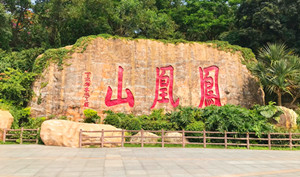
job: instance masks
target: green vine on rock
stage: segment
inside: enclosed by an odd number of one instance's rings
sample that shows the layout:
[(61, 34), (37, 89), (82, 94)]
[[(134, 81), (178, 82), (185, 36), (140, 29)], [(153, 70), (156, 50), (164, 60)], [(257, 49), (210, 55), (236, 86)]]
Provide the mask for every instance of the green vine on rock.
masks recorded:
[[(89, 44), (96, 38), (110, 39), (133, 40), (138, 40), (146, 38), (130, 38), (126, 37), (114, 36), (107, 34), (100, 34), (98, 35), (93, 35), (79, 38), (76, 42), (72, 47), (66, 47), (55, 49), (50, 49), (45, 52), (42, 56), (38, 57), (34, 65), (33, 70), (36, 73), (41, 74), (45, 68), (49, 66), (51, 62), (58, 63), (58, 69), (63, 70), (64, 60), (69, 58), (73, 53), (78, 52), (83, 53), (86, 49)], [(253, 63), (256, 63), (255, 55), (253, 53), (251, 49), (241, 47), (236, 45), (232, 45), (225, 41), (210, 41), (206, 42), (192, 41), (188, 41), (181, 39), (172, 39), (168, 40), (162, 39), (146, 39), (148, 40), (162, 42), (165, 44), (171, 43), (176, 45), (182, 43), (191, 43), (189, 44), (197, 43), (207, 45), (208, 47), (212, 47), (218, 49), (218, 50), (227, 52), (234, 53), (240, 52), (241, 58), (241, 62), (249, 68)]]
[(248, 69), (252, 64), (257, 62), (257, 59), (256, 61), (255, 56), (251, 49), (247, 48), (244, 48), (240, 46), (236, 45), (232, 45), (230, 44), (226, 41), (218, 41), (214, 40), (216, 41), (210, 41), (207, 43), (211, 43), (213, 48), (215, 48), (219, 50), (232, 53), (241, 52), (242, 57), (241, 60), (242, 64), (246, 65)]

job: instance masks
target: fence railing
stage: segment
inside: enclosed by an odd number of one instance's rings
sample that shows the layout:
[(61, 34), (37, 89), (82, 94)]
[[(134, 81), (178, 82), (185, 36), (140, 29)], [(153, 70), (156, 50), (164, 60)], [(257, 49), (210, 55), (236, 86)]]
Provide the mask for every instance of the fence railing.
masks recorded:
[(3, 129), (3, 142), (17, 142), (19, 139), (19, 143), (22, 144), (24, 143), (22, 142), (36, 142), (34, 143), (38, 144), (38, 134), (39, 128), (37, 129), (24, 129), (23, 127), (20, 129)]
[[(232, 132), (202, 131), (187, 131), (183, 130), (179, 131), (168, 131), (162, 130), (158, 131), (146, 130), (102, 130), (100, 131), (88, 131), (80, 130), (79, 137), (79, 147), (90, 145), (98, 145), (103, 148), (107, 144), (115, 144), (113, 145), (124, 147), (124, 144), (140, 144), (142, 148), (146, 144), (160, 144), (162, 148), (167, 144), (178, 144), (184, 147), (187, 145), (202, 145), (205, 149), (209, 145), (225, 146), (223, 147), (226, 148), (229, 146), (240, 146), (245, 147), (249, 150), (251, 146), (256, 146), (267, 147), (270, 149), (273, 147), (288, 147), (291, 149), (294, 147), (300, 147), (300, 133), (263, 133), (258, 136), (253, 132), (244, 133), (236, 132)], [(174, 132), (182, 134), (179, 136), (166, 136), (166, 133), (174, 133)], [(145, 136), (145, 132), (154, 133), (159, 136), (156, 137), (150, 136)], [(158, 139), (158, 142), (149, 142), (145, 140), (149, 138)], [(140, 141), (130, 141), (130, 138), (140, 138)], [(165, 141), (170, 138), (177, 139), (176, 142)], [(140, 132), (139, 136), (130, 135)], [(91, 135), (98, 133), (97, 135)]]

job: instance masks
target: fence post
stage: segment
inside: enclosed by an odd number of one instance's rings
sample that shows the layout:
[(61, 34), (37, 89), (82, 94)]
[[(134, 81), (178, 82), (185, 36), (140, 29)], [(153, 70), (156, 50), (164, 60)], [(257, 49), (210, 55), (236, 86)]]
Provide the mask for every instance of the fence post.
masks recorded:
[(7, 130), (8, 129), (4, 128), (3, 137), (3, 141), (5, 144), (6, 140), (6, 134)]
[(145, 130), (141, 129), (141, 146), (143, 149), (144, 145), (144, 131)]
[(249, 132), (247, 132), (247, 149), (251, 148), (250, 147), (249, 138)]
[(105, 147), (104, 146), (104, 129), (102, 129), (101, 140), (101, 148)]
[(121, 147), (124, 147), (124, 138), (125, 140), (124, 133), (124, 129), (122, 129), (122, 133), (121, 142)]
[(203, 145), (205, 149), (206, 147), (206, 132), (207, 131), (203, 130)]
[(82, 148), (82, 129), (80, 129), (79, 136), (79, 148)]
[(164, 148), (164, 129), (160, 130), (163, 132), (161, 132), (162, 144), (162, 148)]
[(37, 128), (36, 137), (36, 144), (38, 144), (39, 132), (39, 128)]
[(23, 142), (23, 128), (24, 130), (23, 126), (21, 129), (20, 140), (20, 144), (24, 143)]
[(184, 149), (185, 145), (185, 130), (183, 128), (182, 133), (182, 146)]
[(271, 135), (272, 134), (268, 133), (268, 146), (270, 150), (271, 148)]
[(293, 148), (292, 139), (292, 134), (290, 130), (289, 133), (289, 146), (291, 150)]
[(225, 147), (227, 150), (227, 132), (225, 130), (224, 135), (224, 139)]

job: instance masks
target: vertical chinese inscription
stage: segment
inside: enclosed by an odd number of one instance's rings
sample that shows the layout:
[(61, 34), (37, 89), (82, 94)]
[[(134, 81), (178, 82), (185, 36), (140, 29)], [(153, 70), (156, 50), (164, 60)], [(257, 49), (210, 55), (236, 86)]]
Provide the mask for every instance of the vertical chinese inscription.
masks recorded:
[[(174, 68), (171, 66), (166, 66), (168, 67), (164, 67), (156, 68), (156, 83), (155, 98), (153, 104), (151, 108), (152, 109), (154, 108), (157, 102), (162, 103), (171, 103), (173, 107), (177, 107), (179, 104), (179, 97), (175, 102), (173, 99), (173, 84), (174, 72)], [(166, 73), (168, 72), (169, 74)]]
[(84, 95), (83, 97), (85, 98), (84, 103), (84, 107), (89, 107), (89, 102), (88, 100), (90, 96), (90, 92), (89, 87), (91, 84), (91, 80), (90, 78), (91, 72), (87, 72), (83, 73), (87, 76), (84, 78), (85, 83), (84, 81)]
[(118, 74), (118, 84), (117, 95), (117, 99), (112, 100), (111, 98), (112, 96), (112, 89), (109, 85), (108, 88), (107, 93), (105, 98), (105, 102), (106, 106), (110, 107), (111, 106), (117, 105), (119, 104), (128, 103), (130, 107), (133, 107), (134, 105), (134, 98), (132, 93), (127, 87), (125, 90), (127, 94), (127, 96), (126, 98), (122, 98), (122, 93), (123, 77), (123, 73), (124, 69), (120, 66), (119, 65)]
[(199, 106), (200, 108), (211, 105), (221, 106), (220, 97), (219, 93), (218, 80), (219, 68), (216, 66), (212, 66), (202, 69), (200, 66), (199, 68), (200, 76), (201, 98)]

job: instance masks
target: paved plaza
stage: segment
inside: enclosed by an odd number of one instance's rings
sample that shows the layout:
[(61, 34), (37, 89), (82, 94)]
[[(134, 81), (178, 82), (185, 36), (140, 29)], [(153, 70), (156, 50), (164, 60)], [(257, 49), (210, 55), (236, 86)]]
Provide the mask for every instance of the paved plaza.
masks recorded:
[(38, 176), (42, 177), (50, 176), (73, 177), (80, 176), (84, 177), (95, 176), (113, 176), (120, 177), (124, 176), (133, 177), (151, 176), (155, 177), (168, 176), (181, 177), (198, 176), (280, 176), (286, 177), (289, 176), (300, 176), (300, 151), (285, 151), (245, 150), (189, 148), (92, 148), (76, 148), (56, 147), (37, 145), (0, 145), (0, 176)]

